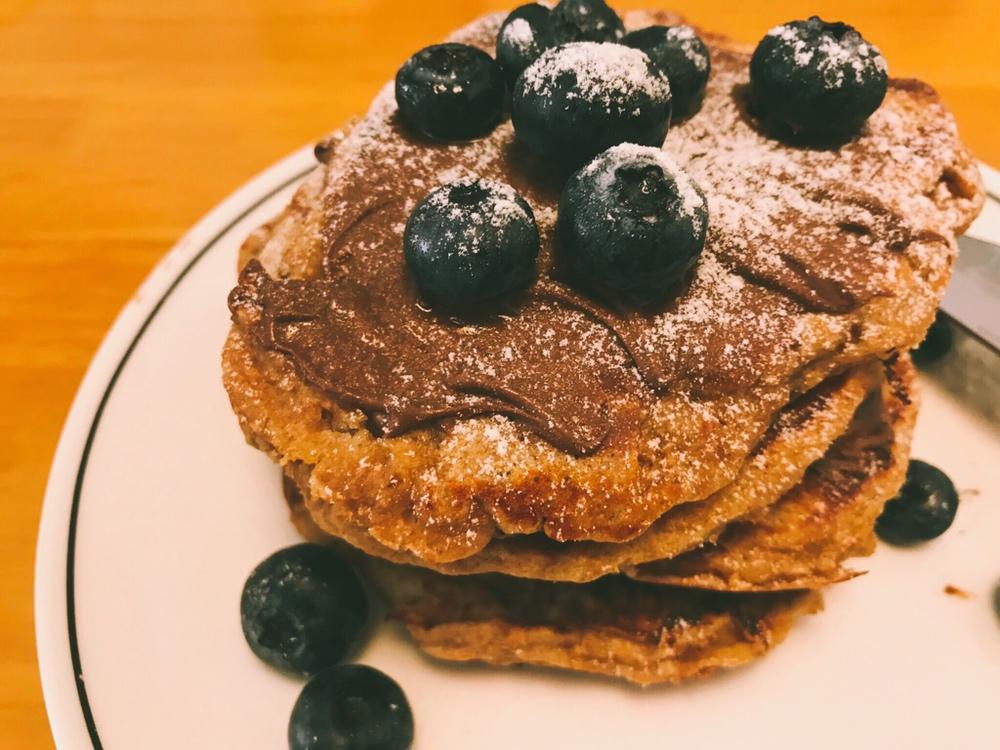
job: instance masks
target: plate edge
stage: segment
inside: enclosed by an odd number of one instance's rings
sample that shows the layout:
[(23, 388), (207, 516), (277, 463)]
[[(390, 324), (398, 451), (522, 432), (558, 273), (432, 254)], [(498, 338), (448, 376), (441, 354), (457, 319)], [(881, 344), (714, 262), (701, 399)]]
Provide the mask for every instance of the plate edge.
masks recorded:
[(71, 645), (68, 596), (69, 537), (74, 523), (73, 498), (80, 468), (104, 400), (135, 342), (173, 287), (183, 277), (206, 247), (226, 232), (240, 217), (269, 195), (306, 176), (315, 162), (311, 146), (305, 146), (260, 172), (222, 200), (187, 231), (147, 275), (114, 320), (91, 359), (67, 413), (53, 457), (44, 494), (35, 551), (33, 605), (36, 653), (46, 713), (54, 742), (58, 748), (94, 747), (81, 674), (76, 673)]

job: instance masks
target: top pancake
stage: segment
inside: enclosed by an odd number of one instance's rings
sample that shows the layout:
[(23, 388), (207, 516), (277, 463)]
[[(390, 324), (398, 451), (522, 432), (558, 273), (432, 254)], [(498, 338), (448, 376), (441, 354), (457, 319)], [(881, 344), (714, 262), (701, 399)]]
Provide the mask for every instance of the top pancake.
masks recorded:
[[(709, 37), (713, 70), (702, 111), (669, 131), (665, 147), (702, 187), (710, 205), (709, 239), (689, 285), (663, 310), (641, 312), (606, 308), (551, 277), (551, 242), (560, 182), (517, 146), (509, 120), (479, 142), (442, 145), (415, 138), (397, 121), (391, 86), (382, 91), (365, 118), (334, 140), (327, 162), (308, 180), (282, 217), (249, 239), (243, 258), (256, 257), (231, 299), (235, 325), (228, 347), (250, 352), (254, 365), (288, 393), (302, 393), (302, 408), (267, 413), (265, 394), (236, 394), (247, 382), (228, 369), (225, 377), (235, 404), (263, 403), (263, 414), (239, 414), (249, 438), (284, 462), (308, 463), (321, 483), (320, 497), (383, 544), (434, 561), (458, 560), (477, 553), (497, 534), (544, 533), (557, 540), (619, 541), (636, 537), (671, 507), (704, 497), (730, 482), (783, 403), (837, 371), (918, 343), (933, 316), (955, 255), (955, 237), (977, 214), (983, 198), (973, 160), (958, 141), (953, 121), (930, 88), (914, 81), (892, 81), (885, 102), (859, 138), (836, 151), (788, 147), (762, 133), (744, 106), (748, 50), (721, 38)], [(539, 280), (503, 318), (454, 322), (427, 311), (404, 270), (401, 235), (412, 205), (439, 184), (472, 175), (511, 183), (533, 207), (542, 238)], [(453, 37), (491, 51), (501, 16), (488, 16)], [(628, 28), (678, 20), (666, 14), (630, 13)], [(457, 357), (417, 357), (415, 338), (436, 354), (453, 345)]]

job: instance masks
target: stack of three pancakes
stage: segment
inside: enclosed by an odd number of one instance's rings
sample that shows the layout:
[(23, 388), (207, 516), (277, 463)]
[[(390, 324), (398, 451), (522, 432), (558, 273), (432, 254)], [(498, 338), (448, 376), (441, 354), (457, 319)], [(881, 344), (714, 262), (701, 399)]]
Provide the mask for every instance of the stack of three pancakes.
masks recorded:
[[(743, 106), (749, 51), (725, 39), (708, 35), (713, 71), (701, 111), (669, 132), (664, 148), (698, 181), (708, 200), (710, 221), (706, 250), (682, 290), (658, 309), (630, 310), (591, 299), (559, 276), (553, 234), (562, 179), (519, 148), (509, 121), (478, 142), (439, 145), (413, 136), (397, 120), (390, 87), (379, 94), (367, 116), (324, 142), (319, 165), (281, 216), (249, 237), (242, 251), (240, 284), (229, 298), (234, 324), (223, 355), (225, 385), (248, 440), (281, 463), (297, 528), (313, 540), (341, 539), (356, 549), (391, 608), (425, 650), (442, 658), (540, 664), (613, 675), (642, 683), (676, 681), (747, 661), (781, 640), (796, 615), (820, 608), (819, 590), (857, 574), (844, 561), (874, 550), (873, 522), (903, 480), (915, 415), (914, 372), (905, 351), (922, 340), (947, 281), (958, 235), (973, 220), (983, 200), (975, 167), (933, 91), (914, 81), (896, 81), (860, 137), (835, 151), (792, 147), (769, 138)], [(410, 210), (432, 187), (464, 177), (498, 179), (513, 185), (532, 207), (542, 240), (538, 282), (499, 309), (464, 317), (428, 307), (406, 274), (401, 236)], [(452, 37), (491, 51), (500, 17), (486, 17)], [(678, 20), (666, 13), (632, 13), (624, 19), (630, 28)]]

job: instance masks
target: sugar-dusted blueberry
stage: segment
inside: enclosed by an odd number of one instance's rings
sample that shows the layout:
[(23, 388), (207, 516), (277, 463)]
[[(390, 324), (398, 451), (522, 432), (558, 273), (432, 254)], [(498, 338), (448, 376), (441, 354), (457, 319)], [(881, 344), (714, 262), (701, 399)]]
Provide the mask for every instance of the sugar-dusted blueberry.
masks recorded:
[(815, 16), (805, 20), (792, 21), (771, 29), (757, 46), (750, 63), (750, 91), (756, 115), (791, 136), (824, 139), (843, 139), (855, 134), (883, 101), (887, 88), (887, 66), (879, 50), (852, 27), (843, 23), (828, 23)]
[(313, 677), (303, 690), (293, 708), (288, 733), (290, 750), (405, 750), (411, 746), (414, 735), (413, 714), (405, 696), (397, 683), (379, 670), (363, 665), (341, 665), (330, 668)]
[(476, 179), (453, 182), (433, 190), (413, 210), (404, 231), (404, 255), (411, 273), (421, 291), (433, 300), (449, 305), (465, 305), (495, 298), (529, 282), (534, 276), (539, 246), (539, 235), (532, 210), (525, 200), (510, 186), (500, 182)]
[(497, 62), (483, 51), (469, 45), (447, 43), (426, 47), (415, 54), (398, 70), (395, 81), (395, 95), (401, 117), (410, 127), (432, 138), (451, 140), (466, 140), (485, 135), (500, 122), (504, 103), (505, 85), (503, 74)]
[(517, 78), (512, 101), (512, 117), (517, 137), (540, 156), (578, 167), (611, 146), (624, 142), (660, 146), (665, 138), (671, 115), (671, 91), (667, 75), (640, 50), (618, 44), (579, 42), (548, 49)]
[(685, 25), (667, 26), (655, 25), (627, 33), (622, 40), (622, 44), (641, 50), (657, 65), (666, 72), (670, 83), (674, 118), (686, 117), (696, 112), (701, 103), (710, 73), (710, 57), (709, 50), (692, 27)]
[(537, 3), (530, 3), (518, 7), (507, 16), (498, 33), (496, 47), (497, 61), (501, 66), (509, 82), (513, 83), (517, 76), (546, 50), (556, 44), (553, 16), (550, 8)]
[(554, 7), (553, 14), (555, 25), (555, 32), (560, 42), (586, 41), (597, 42), (612, 42), (620, 40), (624, 33), (624, 24), (614, 10), (602, 0), (562, 0)]
[(941, 535), (950, 527), (956, 515), (959, 499), (956, 489), (948, 476), (935, 466), (919, 460), (911, 460), (907, 472), (905, 481), (898, 495), (888, 502), (876, 523), (876, 532), (881, 539), (893, 544), (905, 545), (929, 540)]
[(364, 634), (368, 620), (369, 605), (363, 585), (355, 570), (332, 549), (314, 544), (300, 544), (276, 552), (257, 566), (246, 581), (241, 598), (241, 618), (244, 635), (253, 652), (264, 661), (284, 671), (310, 676), (337, 663), (356, 649)]
[(559, 251), (569, 273), (579, 284), (639, 304), (661, 302), (675, 287), (697, 260), (704, 245), (708, 220), (707, 203), (702, 192), (692, 179), (658, 148), (624, 144), (609, 149), (571, 177), (562, 193), (557, 224)]

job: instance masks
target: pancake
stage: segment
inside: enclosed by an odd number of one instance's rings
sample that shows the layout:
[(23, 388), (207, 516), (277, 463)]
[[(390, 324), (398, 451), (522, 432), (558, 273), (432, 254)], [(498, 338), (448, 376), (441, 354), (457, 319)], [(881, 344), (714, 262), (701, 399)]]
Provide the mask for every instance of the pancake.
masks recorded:
[(588, 584), (551, 583), (493, 575), (452, 578), (416, 568), (380, 565), (373, 576), (379, 589), (389, 601), (393, 616), (402, 622), (418, 645), (431, 656), (452, 661), (478, 661), (497, 665), (530, 664), (611, 676), (643, 685), (675, 682), (708, 675), (719, 669), (739, 666), (759, 657), (782, 641), (798, 616), (822, 609), (821, 595), (813, 590), (749, 594), (721, 593), (639, 583), (622, 576), (610, 576)]
[[(648, 563), (628, 571), (631, 578), (613, 574), (585, 584), (557, 583), (492, 574), (446, 576), (423, 568), (395, 564), (347, 550), (418, 644), (428, 655), (447, 660), (484, 662), (497, 665), (528, 664), (568, 669), (620, 678), (643, 685), (677, 682), (750, 662), (781, 642), (798, 616), (820, 610), (822, 600), (816, 588), (852, 577), (841, 565), (847, 557), (872, 552), (874, 521), (887, 497), (896, 491), (903, 478), (916, 405), (913, 395), (913, 369), (906, 357), (888, 365), (878, 390), (869, 394), (844, 432), (794, 489), (765, 510), (728, 526), (714, 544), (670, 561)], [(286, 476), (285, 490), (295, 524), (305, 538), (315, 542), (342, 544), (318, 528), (294, 479)]]
[(729, 591), (766, 591), (823, 587), (852, 578), (859, 573), (842, 566), (848, 558), (870, 555), (876, 547), (874, 525), (886, 501), (895, 495), (904, 481), (917, 409), (913, 366), (903, 359), (891, 368), (879, 394), (874, 394), (862, 405), (845, 434), (837, 439), (822, 459), (811, 466), (797, 486), (769, 508), (728, 525), (715, 542), (677, 557), (636, 566), (626, 571), (628, 576), (642, 581)]
[[(947, 112), (926, 84), (896, 80), (862, 135), (837, 151), (785, 147), (762, 133), (743, 106), (748, 49), (711, 35), (712, 73), (702, 111), (671, 129), (664, 146), (704, 189), (710, 205), (709, 241), (687, 287), (664, 309), (640, 313), (604, 308), (551, 276), (551, 240), (559, 185), (515, 144), (509, 120), (478, 142), (442, 145), (415, 138), (396, 121), (391, 86), (379, 95), (367, 116), (328, 142), (324, 160), (279, 219), (251, 235), (241, 255), (247, 263), (230, 300), (234, 323), (224, 354), (224, 381), (247, 438), (295, 473), (308, 473), (309, 511), (320, 526), (373, 553), (439, 567), (470, 560), (468, 570), (498, 569), (535, 577), (582, 581), (619, 567), (676, 555), (716, 536), (729, 521), (773, 502), (784, 490), (722, 506), (717, 496), (738, 485), (780, 412), (800, 395), (921, 341), (947, 282), (959, 234), (983, 204), (979, 176)], [(401, 231), (412, 204), (438, 183), (472, 174), (510, 182), (532, 204), (541, 234), (540, 280), (498, 321), (452, 323), (423, 307), (402, 263)], [(459, 368), (421, 358), (412, 336), (473, 351)], [(501, 16), (490, 16), (455, 34), (455, 39), (491, 49)], [(521, 346), (510, 367), (494, 367), (504, 341)], [(838, 433), (816, 444), (797, 443), (812, 464)], [(625, 17), (630, 28), (676, 17), (641, 13)], [(572, 562), (561, 543), (578, 543), (591, 550)], [(549, 346), (546, 330), (565, 334)]]
[[(806, 441), (810, 446), (830, 445), (820, 456), (801, 448), (802, 427), (808, 435), (811, 421), (823, 422), (815, 399), (783, 414), (784, 428), (776, 429), (760, 454), (768, 464), (795, 468), (778, 483), (754, 484), (762, 474), (753, 459), (744, 478), (712, 499), (688, 505), (667, 514), (645, 536), (625, 544), (555, 543), (540, 536), (497, 540), (482, 554), (450, 564), (425, 567), (453, 576), (498, 572), (512, 576), (555, 581), (586, 582), (617, 572), (645, 581), (720, 590), (759, 591), (819, 587), (851, 578), (855, 574), (840, 566), (847, 558), (870, 554), (874, 548), (873, 524), (885, 501), (896, 493), (903, 480), (917, 407), (913, 368), (908, 358), (902, 356), (886, 364), (879, 386), (827, 441)], [(373, 544), (369, 538), (329, 533), (318, 525), (307, 502), (309, 474), (300, 467), (286, 467), (286, 491), (298, 528), (315, 541), (345, 540), (366, 553), (398, 563), (421, 564)], [(774, 454), (777, 445), (787, 445), (787, 449)]]
[(686, 504), (666, 513), (646, 533), (625, 543), (556, 542), (540, 534), (495, 538), (480, 554), (449, 563), (431, 563), (414, 555), (387, 548), (353, 525), (330, 527), (330, 514), (317, 511), (310, 467), (305, 463), (288, 464), (285, 469), (299, 485), (309, 512), (320, 528), (371, 555), (399, 563), (421, 565), (449, 575), (497, 572), (520, 577), (559, 581), (586, 582), (631, 566), (679, 555), (715, 538), (729, 522), (769, 506), (799, 482), (811, 464), (821, 458), (835, 439), (846, 431), (856, 411), (868, 395), (877, 390), (883, 378), (880, 365), (870, 365), (823, 384), (785, 408), (740, 471), (735, 481), (703, 501)]
[[(447, 576), (411, 566), (395, 565), (355, 554), (358, 563), (388, 605), (390, 616), (402, 622), (417, 644), (430, 656), (453, 661), (474, 661), (500, 665), (527, 664), (567, 669), (623, 679), (643, 685), (678, 682), (711, 674), (719, 669), (736, 667), (758, 658), (783, 640), (798, 616), (822, 609), (822, 596), (816, 591), (783, 591), (774, 593), (730, 594), (640, 583), (619, 575), (584, 584), (554, 583), (493, 575)], [(295, 483), (288, 479), (285, 484), (295, 524), (305, 538), (315, 542), (330, 542), (303, 508)]]

